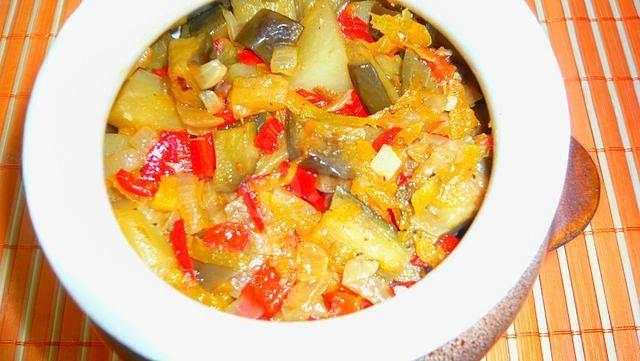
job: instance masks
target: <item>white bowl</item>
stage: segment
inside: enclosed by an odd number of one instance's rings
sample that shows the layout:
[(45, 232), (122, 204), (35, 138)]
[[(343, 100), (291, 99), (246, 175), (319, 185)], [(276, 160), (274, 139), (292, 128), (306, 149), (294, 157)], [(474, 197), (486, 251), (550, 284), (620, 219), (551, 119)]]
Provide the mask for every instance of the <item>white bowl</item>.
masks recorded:
[(24, 183), (32, 219), (44, 252), (65, 288), (92, 320), (126, 346), (150, 359), (229, 359), (326, 360), (330, 359), (403, 360), (418, 358), (457, 336), (487, 314), (512, 289), (542, 247), (562, 190), (570, 141), (569, 118), (562, 79), (550, 46), (524, 1), (407, 0), (403, 3), (441, 30), (465, 57), (478, 78), (491, 110), (496, 147), (493, 172), (486, 199), (475, 221), (456, 251), (440, 266), (408, 292), (367, 310), (337, 319), (296, 323), (278, 323), (250, 320), (215, 311), (187, 298), (155, 276), (139, 259), (122, 234), (113, 216), (104, 185), (102, 147), (106, 117), (128, 71), (143, 48), (179, 19), (208, 0), (85, 0), (61, 31), (38, 76), (28, 111), (23, 152)]

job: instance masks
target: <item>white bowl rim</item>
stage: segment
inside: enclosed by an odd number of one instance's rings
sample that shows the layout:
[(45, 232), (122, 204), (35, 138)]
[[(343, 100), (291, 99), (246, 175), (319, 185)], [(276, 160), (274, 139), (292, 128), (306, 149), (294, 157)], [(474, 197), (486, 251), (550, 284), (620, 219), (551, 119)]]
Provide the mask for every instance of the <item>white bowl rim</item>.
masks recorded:
[(524, 2), (457, 0), (406, 0), (401, 2), (436, 25), (463, 54), (479, 79), (494, 119), (496, 151), (490, 189), (474, 224), (454, 253), (440, 266), (407, 293), (362, 312), (332, 320), (297, 323), (276, 323), (248, 320), (208, 309), (171, 289), (144, 266), (127, 243), (115, 222), (104, 188), (101, 147), (105, 120), (116, 93), (140, 50), (183, 15), (208, 2), (204, 0), (159, 0), (113, 1), (85, 0), (61, 31), (38, 76), (28, 110), (23, 149), (23, 176), (30, 212), (41, 245), (59, 280), (90, 318), (127, 347), (151, 359), (195, 359), (206, 354), (228, 359), (293, 359), (325, 360), (333, 357), (377, 360), (418, 358), (458, 335), (486, 314), (515, 285), (543, 245), (563, 187), (570, 139), (569, 114), (562, 78), (550, 45)]

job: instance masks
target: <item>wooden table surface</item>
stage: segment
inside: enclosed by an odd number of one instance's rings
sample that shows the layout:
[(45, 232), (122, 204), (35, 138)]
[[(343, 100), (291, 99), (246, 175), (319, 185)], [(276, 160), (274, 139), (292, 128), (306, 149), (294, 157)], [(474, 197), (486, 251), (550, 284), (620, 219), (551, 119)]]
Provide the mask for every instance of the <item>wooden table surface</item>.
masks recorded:
[[(573, 134), (587, 149), (599, 168), (603, 185), (599, 209), (587, 230), (571, 243), (549, 254), (531, 294), (514, 323), (486, 357), (487, 360), (640, 360), (640, 176), (640, 77), (640, 0), (525, 0), (552, 43), (562, 69), (571, 109)], [(79, 4), (80, 0), (0, 0), (0, 360), (113, 360), (118, 358), (98, 337), (90, 322), (61, 287), (41, 251), (30, 222), (22, 188), (20, 153), (24, 117), (34, 79), (47, 50), (63, 22)]]

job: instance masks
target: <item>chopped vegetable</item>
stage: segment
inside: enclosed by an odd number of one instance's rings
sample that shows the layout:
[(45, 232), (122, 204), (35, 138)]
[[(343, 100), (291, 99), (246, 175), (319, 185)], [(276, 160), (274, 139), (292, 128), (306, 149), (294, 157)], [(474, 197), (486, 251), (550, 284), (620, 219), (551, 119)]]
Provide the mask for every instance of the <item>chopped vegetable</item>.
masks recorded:
[(373, 170), (375, 172), (386, 180), (392, 179), (400, 168), (402, 164), (402, 161), (397, 155), (394, 151), (393, 148), (386, 144), (381, 147), (381, 148), (371, 163), (371, 167)]
[(391, 290), (386, 281), (375, 275), (379, 267), (378, 262), (359, 258), (355, 258), (346, 263), (343, 273), (342, 282), (344, 286), (365, 298), (375, 304), (383, 301), (391, 297)]
[(267, 265), (263, 265), (258, 269), (249, 282), (242, 291), (241, 299), (249, 300), (262, 307), (264, 311), (263, 315), (267, 318), (273, 317), (280, 309), (283, 301), (291, 286), (288, 282), (283, 285), (281, 277), (278, 273), (275, 268)]
[(292, 19), (296, 19), (297, 9), (296, 0), (231, 0), (231, 4), (238, 21), (241, 24), (247, 23), (252, 18), (263, 9), (268, 9)]
[(422, 88), (431, 89), (435, 88), (435, 80), (432, 75), (431, 69), (425, 61), (421, 60), (413, 50), (408, 49), (405, 52), (402, 65), (402, 89), (404, 93), (411, 89), (418, 89)]
[(195, 78), (198, 85), (200, 89), (208, 89), (212, 88), (216, 85), (221, 81), (222, 81), (227, 72), (227, 67), (223, 64), (217, 59), (214, 59), (198, 67), (197, 73)]
[(228, 222), (215, 225), (215, 226), (204, 231), (203, 239), (206, 246), (211, 247), (225, 248), (232, 251), (243, 251), (246, 247), (249, 241), (249, 230), (241, 223)]
[(413, 281), (408, 281), (406, 282), (394, 282), (390, 284), (392, 294), (395, 296), (401, 293), (405, 292), (417, 282)]
[(364, 104), (369, 113), (373, 114), (391, 105), (391, 101), (374, 66), (370, 63), (363, 63), (365, 64), (349, 65), (349, 71), (351, 79), (357, 92), (359, 93)]
[(431, 43), (431, 37), (426, 27), (413, 19), (411, 13), (405, 9), (402, 13), (394, 16), (390, 15), (380, 15), (372, 14), (372, 27), (381, 32), (384, 36), (375, 43), (380, 53), (394, 53), (405, 47), (414, 51), (422, 58), (429, 61), (434, 60), (435, 54), (427, 48)]
[(363, 104), (358, 94), (354, 91), (348, 91), (348, 99), (341, 108), (340, 108), (334, 112), (337, 114), (348, 116), (365, 117), (369, 115), (365, 109)]
[(246, 178), (254, 172), (260, 153), (255, 147), (256, 124), (252, 122), (248, 122), (241, 126), (229, 129), (216, 131), (214, 135), (214, 140), (216, 159), (216, 168), (214, 180), (216, 190), (220, 192), (234, 192), (242, 182)]
[(273, 117), (268, 117), (256, 136), (255, 140), (255, 144), (262, 154), (269, 154), (273, 153), (277, 149), (279, 142), (280, 137), (284, 130), (284, 124), (275, 118)]
[(329, 311), (329, 315), (333, 317), (345, 315), (359, 311), (372, 305), (370, 302), (362, 297), (345, 288), (341, 288), (337, 291), (325, 293), (323, 296), (324, 302)]
[(254, 52), (250, 49), (244, 49), (239, 52), (238, 52), (237, 56), (241, 63), (245, 65), (251, 66), (263, 63), (264, 61)]
[(148, 153), (146, 162), (140, 171), (141, 175), (146, 179), (159, 180), (161, 175), (167, 176), (179, 172), (191, 172), (191, 162), (188, 145), (189, 141), (189, 137), (187, 133), (183, 131), (172, 132), (164, 131), (160, 133), (159, 140)]
[(298, 22), (278, 13), (268, 9), (262, 9), (248, 22), (247, 22), (238, 35), (235, 40), (250, 49), (266, 63), (270, 63), (275, 48), (279, 46), (295, 45), (302, 32), (303, 28)]
[(181, 27), (181, 37), (186, 38), (199, 36), (203, 34), (208, 34), (212, 39), (216, 39), (226, 35), (226, 21), (222, 12), (225, 6), (221, 3), (212, 3), (197, 11), (188, 18), (188, 22)]
[(318, 0), (312, 10), (307, 13), (301, 22), (304, 29), (297, 43), (298, 51), (298, 70), (290, 79), (293, 89), (305, 88), (309, 91), (316, 87), (322, 87), (335, 92), (343, 92), (351, 88), (351, 82), (349, 78), (347, 65), (348, 61), (346, 49), (342, 33), (337, 20), (333, 6), (326, 0)]
[(250, 218), (258, 231), (264, 231), (264, 218), (262, 214), (258, 205), (258, 197), (255, 191), (251, 189), (251, 184), (248, 182), (244, 182), (238, 190), (238, 194), (242, 199), (249, 213)]
[(136, 196), (145, 197), (152, 197), (158, 189), (158, 183), (155, 181), (137, 177), (133, 174), (123, 169), (121, 169), (115, 176), (115, 180), (120, 187), (126, 191)]
[(253, 78), (237, 78), (233, 83), (233, 87), (229, 98), (235, 118), (241, 118), (266, 112), (279, 110), (284, 108), (287, 100), (288, 90), (289, 85), (286, 79), (277, 75), (265, 75), (265, 76)]
[(328, 201), (329, 199), (326, 194), (323, 194), (316, 189), (316, 183), (318, 174), (314, 171), (300, 167), (298, 167), (295, 176), (289, 185), (285, 188), (306, 201), (313, 206), (317, 210), (320, 212), (325, 212), (328, 208)]
[(298, 49), (294, 46), (277, 46), (274, 47), (272, 56), (270, 62), (270, 67), (272, 72), (287, 75), (293, 75), (297, 67), (298, 63)]
[(213, 177), (216, 167), (216, 156), (213, 135), (209, 133), (201, 137), (197, 137), (189, 140), (189, 147), (191, 158), (192, 168), (193, 174), (197, 176), (200, 179), (205, 179)]
[(330, 236), (371, 258), (379, 262), (382, 269), (392, 273), (400, 273), (410, 258), (410, 254), (397, 243), (395, 230), (374, 212), (356, 198), (339, 187), (334, 195), (330, 209), (324, 214), (316, 231), (316, 237)]
[(156, 130), (167, 129), (176, 129), (181, 127), (181, 123), (176, 110), (173, 99), (166, 91), (161, 77), (142, 70), (137, 70), (127, 81), (122, 88), (115, 102), (108, 119), (109, 123), (119, 128), (124, 127), (139, 127), (148, 126)]
[(455, 236), (450, 234), (446, 234), (441, 237), (440, 238), (437, 243), (447, 254), (449, 254), (455, 249), (458, 244), (460, 240)]
[(369, 32), (369, 24), (357, 16), (355, 12), (356, 9), (354, 3), (349, 3), (340, 14), (338, 18), (343, 34), (349, 39), (360, 39), (369, 42), (373, 42), (374, 40)]
[[(200, 93), (200, 97), (207, 111), (211, 114), (215, 114), (219, 113), (224, 110), (225, 105), (218, 95), (213, 91), (209, 90), (205, 90)], [(224, 123), (227, 119), (222, 118)]]
[(177, 180), (174, 175), (167, 177), (163, 177), (160, 182), (158, 189), (154, 196), (150, 207), (160, 211), (176, 211), (178, 204), (178, 191)]
[(188, 252), (187, 245), (187, 238), (185, 229), (185, 225), (183, 220), (179, 220), (174, 223), (173, 228), (170, 234), (170, 240), (179, 265), (183, 272), (195, 278), (196, 277), (193, 268), (192, 262)]
[(373, 143), (373, 147), (376, 152), (379, 152), (383, 145), (385, 145), (389, 144), (394, 140), (396, 136), (396, 135), (403, 129), (398, 127), (394, 127), (382, 133)]
[(186, 227), (186, 232), (191, 235), (196, 233), (209, 226), (209, 222), (206, 213), (203, 208), (201, 203), (203, 187), (203, 182), (199, 180), (192, 174), (181, 173), (177, 175), (178, 203), (178, 210), (182, 219), (184, 220)]

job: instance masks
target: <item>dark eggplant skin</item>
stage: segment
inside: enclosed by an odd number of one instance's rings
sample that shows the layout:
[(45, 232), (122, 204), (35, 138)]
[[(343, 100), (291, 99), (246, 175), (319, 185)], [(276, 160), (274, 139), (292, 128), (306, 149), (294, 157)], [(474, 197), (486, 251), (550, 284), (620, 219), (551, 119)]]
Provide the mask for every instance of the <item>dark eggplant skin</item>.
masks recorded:
[(302, 167), (315, 170), (320, 174), (334, 177), (345, 180), (351, 180), (355, 177), (355, 173), (350, 165), (338, 156), (334, 157), (317, 153), (310, 149), (306, 158), (305, 158), (298, 164)]
[(349, 73), (353, 84), (356, 91), (360, 97), (369, 114), (373, 114), (393, 104), (384, 87), (377, 72), (372, 64), (367, 62), (368, 63), (354, 64), (349, 64)]
[(182, 26), (181, 33), (181, 37), (185, 38), (192, 37), (196, 37), (202, 34), (208, 34), (213, 38), (214, 38), (221, 34), (226, 28), (226, 20), (222, 14), (222, 10), (228, 8), (228, 4), (218, 2), (206, 6), (193, 13), (188, 19), (187, 23)]
[(302, 144), (303, 130), (300, 124), (296, 120), (291, 112), (287, 111), (285, 121), (285, 129), (284, 129), (287, 148), (288, 154), (290, 160), (294, 160), (303, 156)]
[(299, 23), (283, 15), (268, 9), (261, 9), (253, 18), (247, 22), (237, 36), (235, 40), (239, 43), (250, 49), (258, 55), (265, 63), (270, 63), (274, 48), (280, 46), (295, 45), (303, 30), (303, 26)]

